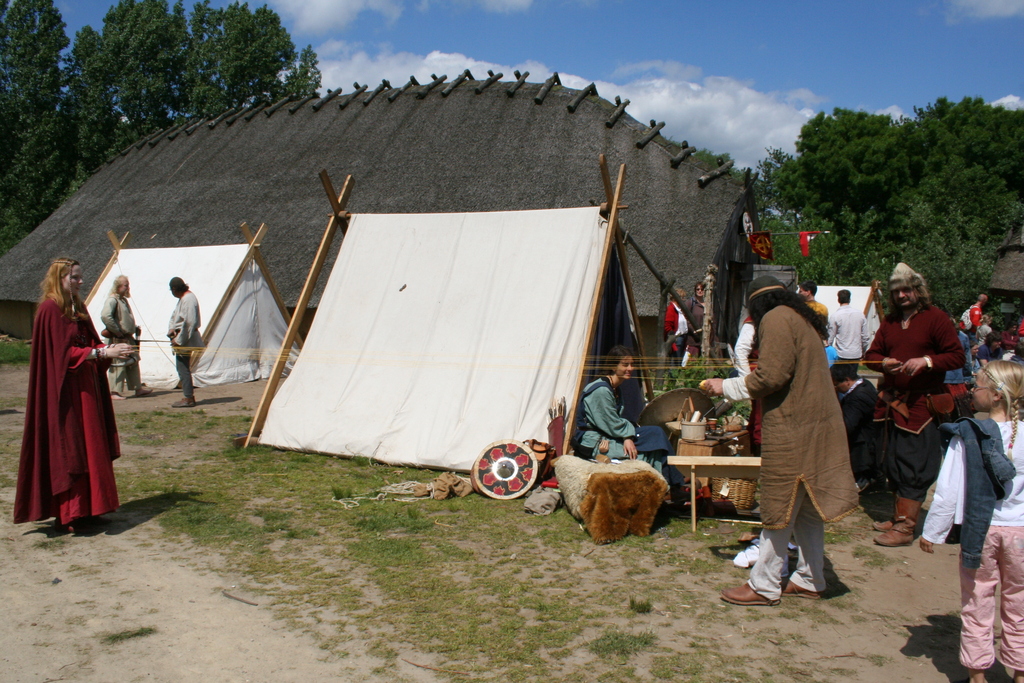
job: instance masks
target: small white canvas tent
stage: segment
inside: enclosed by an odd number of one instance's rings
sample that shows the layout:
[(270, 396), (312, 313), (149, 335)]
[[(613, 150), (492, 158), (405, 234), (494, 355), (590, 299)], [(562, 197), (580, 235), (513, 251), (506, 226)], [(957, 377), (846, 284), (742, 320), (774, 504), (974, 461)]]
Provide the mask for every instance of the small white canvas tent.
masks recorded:
[(851, 307), (865, 314), (868, 333), (872, 338), (879, 328), (881, 319), (877, 305), (872, 305), (874, 287), (868, 286), (819, 286), (814, 300), (828, 307), (830, 317), (838, 310), (840, 305), (837, 298), (838, 292), (844, 289), (851, 291)]
[[(583, 376), (588, 339), (596, 341), (594, 320), (610, 263), (621, 276), (608, 224), (594, 208), (460, 214), (353, 215), (302, 351), (292, 371), (271, 400), (258, 442), (286, 449), (345, 455), (364, 455), (384, 462), (467, 471), (482, 449), (498, 439), (546, 439), (551, 400), (565, 397), (571, 407)], [(619, 296), (616, 311), (631, 316), (624, 332), (635, 340), (635, 320), (622, 277), (608, 277), (606, 286)]]
[(137, 323), (141, 328), (140, 367), (143, 382), (154, 388), (174, 388), (178, 382), (174, 357), (166, 335), (168, 323), (177, 301), (169, 292), (169, 280), (176, 276), (182, 277), (199, 300), (202, 322), (201, 330), (207, 347), (193, 356), (193, 380), (198, 387), (249, 381), (264, 378), (270, 373), (287, 329), (288, 315), (276, 294), (269, 274), (260, 266), (255, 245), (242, 244), (174, 248), (118, 249), (104, 273), (90, 292), (87, 307), (97, 329), (102, 330), (101, 311), (116, 276), (127, 275), (131, 286), (130, 304)]

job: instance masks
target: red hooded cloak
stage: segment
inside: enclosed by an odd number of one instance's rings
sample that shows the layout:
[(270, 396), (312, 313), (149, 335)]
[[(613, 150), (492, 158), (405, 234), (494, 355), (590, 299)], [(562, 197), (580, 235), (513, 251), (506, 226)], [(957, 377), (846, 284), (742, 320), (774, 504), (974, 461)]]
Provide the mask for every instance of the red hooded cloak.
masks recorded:
[(40, 303), (34, 322), (26, 413), (13, 520), (20, 523), (56, 517), (59, 523), (66, 524), (79, 517), (98, 515), (115, 510), (119, 505), (111, 462), (121, 455), (113, 408), (105, 375), (109, 360), (88, 360), (91, 350), (104, 346), (90, 320), (69, 320), (53, 300)]

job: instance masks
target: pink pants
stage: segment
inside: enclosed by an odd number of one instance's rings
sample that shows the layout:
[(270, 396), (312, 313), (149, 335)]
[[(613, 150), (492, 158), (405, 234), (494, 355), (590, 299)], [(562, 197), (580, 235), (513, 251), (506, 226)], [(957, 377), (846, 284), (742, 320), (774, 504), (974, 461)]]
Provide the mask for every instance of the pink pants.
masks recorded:
[(1005, 666), (1024, 672), (1024, 527), (991, 526), (986, 537), (980, 567), (974, 571), (960, 567), (960, 575), (962, 610), (961, 615), (960, 661), (968, 669), (986, 670), (994, 664), (993, 635), (996, 602), (995, 592), (998, 585), (1001, 595), (1000, 619), (1002, 626), (1002, 636), (1000, 646), (1000, 660)]

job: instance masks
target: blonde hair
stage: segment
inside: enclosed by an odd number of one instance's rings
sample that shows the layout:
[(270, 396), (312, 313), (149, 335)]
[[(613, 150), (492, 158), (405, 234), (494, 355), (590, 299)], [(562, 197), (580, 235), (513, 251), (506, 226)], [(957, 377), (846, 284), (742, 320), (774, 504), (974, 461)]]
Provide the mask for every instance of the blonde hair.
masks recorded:
[(982, 370), (989, 382), (991, 390), (1000, 394), (1004, 400), (1007, 416), (1012, 425), (1012, 432), (1009, 446), (1007, 450), (1008, 456), (1012, 461), (1012, 447), (1017, 435), (1017, 428), (1020, 410), (1024, 405), (1024, 366), (1010, 361), (991, 361)]
[(128, 281), (128, 276), (121, 274), (114, 278), (111, 289), (108, 296), (119, 296), (118, 289), (121, 285), (123, 283)]
[(40, 285), (42, 292), (40, 304), (49, 299), (56, 303), (64, 316), (72, 320), (83, 320), (89, 318), (82, 300), (77, 294), (73, 295), (64, 289), (63, 280), (70, 272), (73, 267), (80, 264), (78, 261), (70, 258), (63, 257), (54, 260), (50, 265), (44, 278)]

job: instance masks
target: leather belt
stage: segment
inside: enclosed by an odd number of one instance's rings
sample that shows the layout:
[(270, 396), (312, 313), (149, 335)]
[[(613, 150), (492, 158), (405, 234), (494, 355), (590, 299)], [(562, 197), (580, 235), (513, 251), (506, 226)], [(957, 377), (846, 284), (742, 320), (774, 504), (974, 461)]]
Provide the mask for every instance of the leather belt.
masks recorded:
[(879, 398), (885, 402), (889, 409), (893, 410), (902, 415), (905, 419), (909, 419), (909, 411), (904, 401), (887, 390), (883, 390), (878, 393)]

